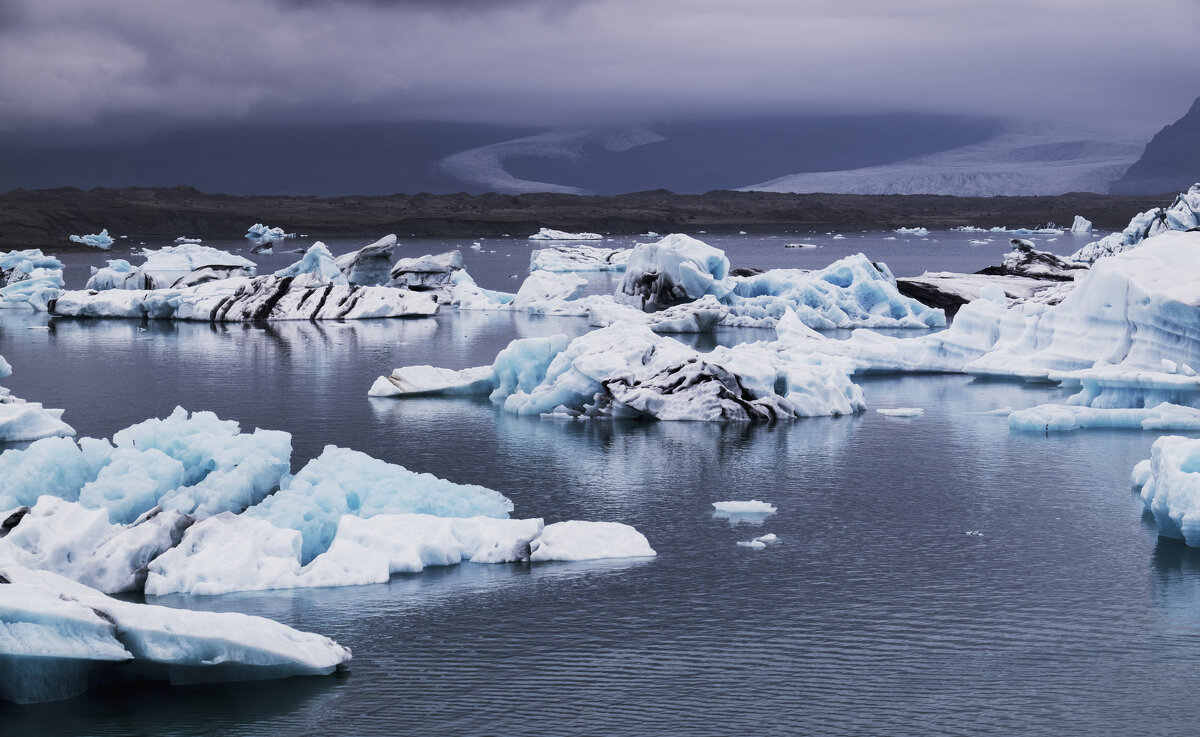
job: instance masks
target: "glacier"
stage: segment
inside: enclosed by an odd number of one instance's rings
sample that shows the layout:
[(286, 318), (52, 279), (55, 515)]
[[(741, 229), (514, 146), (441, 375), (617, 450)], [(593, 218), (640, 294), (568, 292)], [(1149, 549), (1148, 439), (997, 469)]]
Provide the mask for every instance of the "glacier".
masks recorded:
[(1170, 206), (1154, 208), (1134, 216), (1123, 231), (1110, 234), (1081, 248), (1071, 256), (1072, 260), (1091, 263), (1108, 256), (1135, 248), (1148, 238), (1169, 231), (1187, 231), (1200, 227), (1200, 182), (1191, 186), (1187, 192), (1179, 194)]
[(107, 229), (103, 229), (99, 234), (83, 235), (69, 235), (69, 241), (104, 250), (109, 250), (115, 241), (108, 233)]
[(299, 631), (268, 619), (236, 613), (204, 612), (120, 601), (87, 586), (47, 571), (37, 571), (10, 564), (0, 566), (0, 699), (18, 703), (32, 703), (68, 699), (96, 686), (140, 680), (187, 684), (253, 680), (329, 674), (351, 659), (351, 652), (327, 637)]

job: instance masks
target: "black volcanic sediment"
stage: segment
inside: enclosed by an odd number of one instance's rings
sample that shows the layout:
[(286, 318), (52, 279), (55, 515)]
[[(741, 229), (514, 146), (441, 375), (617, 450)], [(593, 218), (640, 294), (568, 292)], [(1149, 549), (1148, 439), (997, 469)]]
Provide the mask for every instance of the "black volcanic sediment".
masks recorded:
[(318, 237), (379, 235), (461, 237), (526, 236), (542, 227), (610, 233), (669, 232), (767, 232), (821, 230), (878, 230), (919, 226), (940, 230), (963, 225), (1033, 227), (1049, 222), (1070, 223), (1074, 215), (1083, 215), (1101, 229), (1123, 229), (1132, 215), (1170, 200), (1174, 193), (1145, 196), (1074, 193), (1056, 196), (964, 198), (938, 195), (846, 195), (716, 191), (701, 195), (679, 195), (663, 190), (608, 196), (544, 194), (507, 195), (489, 194), (354, 196), (325, 198), (286, 196), (235, 196), (204, 193), (189, 187), (163, 188), (16, 190), (0, 195), (0, 247), (72, 247), (67, 236), (99, 232), (104, 227), (114, 235), (153, 236), (239, 237), (252, 223), (261, 222)]

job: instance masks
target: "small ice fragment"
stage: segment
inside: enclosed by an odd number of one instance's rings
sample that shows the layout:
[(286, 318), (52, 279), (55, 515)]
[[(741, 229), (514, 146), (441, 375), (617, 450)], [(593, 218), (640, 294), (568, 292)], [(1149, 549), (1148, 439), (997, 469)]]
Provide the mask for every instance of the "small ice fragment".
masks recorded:
[(982, 532), (978, 530), (967, 530), (964, 534), (975, 537), (982, 537), (984, 536)]
[(777, 508), (769, 503), (755, 500), (747, 501), (726, 501), (712, 503), (718, 515), (769, 515), (777, 513)]
[(778, 538), (776, 534), (770, 533), (754, 538), (753, 540), (764, 543), (768, 543), (777, 542)]
[(747, 547), (754, 550), (763, 550), (766, 546), (766, 544), (757, 539), (747, 541), (738, 541), (736, 546)]
[(877, 409), (877, 412), (890, 417), (914, 417), (921, 416), (924, 411), (922, 408), (900, 407), (901, 408)]

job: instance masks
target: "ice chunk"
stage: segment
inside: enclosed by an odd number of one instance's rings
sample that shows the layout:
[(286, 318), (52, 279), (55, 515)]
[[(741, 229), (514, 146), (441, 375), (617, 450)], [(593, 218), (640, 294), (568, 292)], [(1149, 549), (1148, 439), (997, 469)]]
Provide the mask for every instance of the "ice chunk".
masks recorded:
[(225, 273), (226, 277), (251, 276), (256, 272), (256, 265), (246, 258), (215, 248), (191, 244), (168, 246), (158, 250), (144, 249), (141, 254), (146, 260), (139, 268), (147, 278), (150, 289), (175, 286), (195, 271), (202, 269), (218, 269)]
[(755, 500), (747, 501), (728, 501), (716, 502), (712, 504), (715, 510), (715, 514), (721, 516), (745, 515), (762, 516), (767, 516), (777, 513), (777, 508), (773, 505), (766, 502)]
[(504, 518), (513, 509), (512, 502), (498, 492), (480, 486), (456, 484), (429, 474), (416, 473), (356, 451), (331, 445), (326, 447), (320, 457), (309, 462), (277, 492), (243, 513), (249, 517), (267, 520), (278, 527), (297, 530), (303, 537), (303, 562), (307, 563), (330, 546), (341, 518), (345, 514), (368, 518), (381, 514), (418, 513), (460, 517), (481, 516)]
[(1074, 218), (1070, 231), (1072, 233), (1081, 233), (1090, 234), (1092, 231), (1092, 222), (1077, 214)]
[(766, 544), (762, 541), (757, 539), (753, 539), (749, 541), (738, 541), (736, 546), (749, 548), (753, 550), (761, 550), (766, 548)]
[(774, 327), (789, 309), (808, 327), (818, 329), (867, 327), (910, 328), (942, 327), (946, 324), (944, 312), (901, 294), (891, 273), (884, 264), (872, 263), (863, 253), (841, 259), (821, 270), (775, 269), (751, 276), (731, 278), (733, 289), (726, 299), (730, 311), (723, 324), (745, 327)]
[(278, 271), (274, 275), (281, 278), (292, 277), (293, 285), (299, 287), (312, 287), (330, 285), (348, 285), (347, 278), (338, 267), (332, 255), (324, 244), (318, 241), (309, 248), (300, 261)]
[(609, 558), (645, 557), (656, 555), (644, 535), (631, 526), (614, 522), (567, 521), (547, 525), (530, 544), (530, 560), (535, 561), (576, 561)]
[(0, 254), (0, 309), (22, 309), (45, 310), (48, 304), (60, 294), (63, 286), (63, 265), (56, 258), (43, 256), (39, 250), (31, 249), (24, 251), (16, 251)]
[(655, 313), (645, 313), (633, 307), (613, 301), (596, 299), (590, 301), (587, 312), (589, 326), (603, 327), (622, 321), (643, 324), (656, 333), (698, 333), (711, 332), (730, 311), (710, 294), (695, 301), (677, 305)]
[(924, 412), (923, 408), (904, 407), (898, 408), (881, 408), (876, 411), (885, 416), (907, 418), (922, 416)]
[(108, 260), (108, 266), (98, 269), (93, 267), (91, 276), (86, 284), (85, 289), (99, 291), (115, 289), (149, 290), (156, 287), (154, 279), (139, 268), (133, 267), (127, 260), (121, 259)]
[(177, 684), (246, 680), (328, 674), (351, 658), (350, 651), (326, 637), (300, 632), (267, 619), (236, 613), (200, 612), (120, 601), (53, 573), (3, 565), (0, 576), (0, 698), (21, 703), (58, 700), (74, 696), (92, 687), (129, 680), (159, 680)]
[(1200, 409), (1172, 404), (1164, 402), (1156, 406), (1143, 408), (1104, 408), (1074, 405), (1046, 404), (1013, 412), (1009, 416), (1010, 429), (1028, 432), (1072, 431), (1081, 428), (1125, 428), (1164, 431), (1200, 431)]
[(515, 310), (526, 310), (532, 312), (542, 312), (539, 306), (555, 302), (573, 300), (581, 296), (587, 285), (587, 280), (569, 273), (558, 273), (546, 271), (534, 271), (524, 280), (509, 307)]
[(368, 392), (368, 396), (385, 397), (436, 395), (488, 395), (497, 387), (497, 376), (491, 367), (477, 367), (457, 371), (429, 366), (410, 366), (396, 369), (391, 375), (379, 377)]
[(295, 233), (290, 234), (286, 233), (282, 227), (271, 227), (261, 223), (256, 223), (249, 228), (245, 237), (254, 241), (272, 241), (287, 238), (295, 237)]
[(397, 242), (397, 236), (390, 234), (360, 249), (336, 258), (334, 263), (346, 278), (349, 284), (363, 286), (382, 286), (388, 284), (390, 277), (392, 255)]
[(902, 235), (907, 235), (923, 237), (929, 235), (929, 231), (923, 227), (913, 227), (911, 228), (905, 227), (897, 228), (892, 232)]
[(456, 283), (456, 276), (460, 275), (466, 276), (461, 252), (457, 250), (440, 254), (400, 259), (391, 267), (389, 285), (419, 291), (437, 291), (448, 296), (443, 301), (451, 301), (450, 296)]
[(574, 245), (572, 246), (552, 246), (531, 252), (529, 271), (568, 272), (616, 271), (625, 271), (632, 249), (619, 249)]
[(5, 394), (0, 389), (0, 443), (33, 441), (45, 438), (73, 436), (76, 431), (69, 425), (62, 421), (63, 409), (47, 409), (40, 403), (23, 401)]
[(586, 232), (573, 233), (547, 228), (540, 228), (539, 233), (529, 236), (529, 240), (550, 240), (554, 241), (589, 240), (602, 240), (603, 236), (599, 234)]
[(0, 520), (7, 534), (0, 538), (0, 565), (16, 565), (28, 568), (51, 571), (107, 593), (140, 591), (144, 583), (149, 562), (178, 543), (193, 518), (178, 512), (156, 509), (127, 525), (111, 524), (107, 509), (92, 509), (51, 496), (42, 496), (32, 508), (22, 507)]
[(110, 249), (114, 242), (113, 238), (109, 236), (107, 229), (103, 229), (100, 234), (85, 235), (81, 236), (72, 234), (69, 238), (70, 241), (97, 248), (104, 250)]
[(767, 543), (773, 543), (779, 541), (777, 535), (773, 533), (769, 533), (755, 538), (754, 539), (760, 542)]
[(1160, 535), (1182, 539), (1190, 546), (1200, 546), (1200, 462), (1200, 440), (1174, 436), (1164, 436), (1155, 441), (1148, 464), (1144, 461), (1135, 468), (1133, 479), (1136, 486), (1140, 482), (1140, 495), (1146, 507), (1154, 516)]
[(646, 312), (652, 312), (710, 295), (719, 299), (725, 297), (734, 287), (729, 278), (729, 263), (724, 252), (683, 234), (671, 234), (655, 243), (637, 245), (630, 255), (624, 277), (615, 295), (618, 302), (631, 305)]

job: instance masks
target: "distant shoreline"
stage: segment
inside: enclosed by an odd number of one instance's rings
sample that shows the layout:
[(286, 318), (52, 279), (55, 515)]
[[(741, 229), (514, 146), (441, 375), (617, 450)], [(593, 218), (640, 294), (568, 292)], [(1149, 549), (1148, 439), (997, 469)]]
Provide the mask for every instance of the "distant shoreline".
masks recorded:
[(469, 237), (527, 236), (546, 226), (562, 230), (624, 234), (708, 231), (712, 233), (832, 230), (886, 230), (902, 227), (949, 228), (966, 225), (979, 226), (1036, 227), (1051, 221), (1067, 226), (1080, 214), (1105, 231), (1123, 229), (1134, 214), (1170, 202), (1176, 193), (1148, 196), (1075, 193), (1053, 196), (958, 197), (942, 195), (874, 195), (796, 194), (720, 191), (697, 195), (679, 195), (663, 190), (608, 196), (545, 194), (503, 195), (404, 195), (325, 197), (281, 196), (236, 196), (204, 193), (189, 187), (162, 188), (15, 190), (0, 195), (0, 248), (52, 247), (58, 250), (87, 249), (69, 242), (68, 235), (96, 233), (106, 227), (112, 235), (226, 238), (240, 236), (257, 221), (314, 237), (380, 236), (391, 232), (403, 237)]

